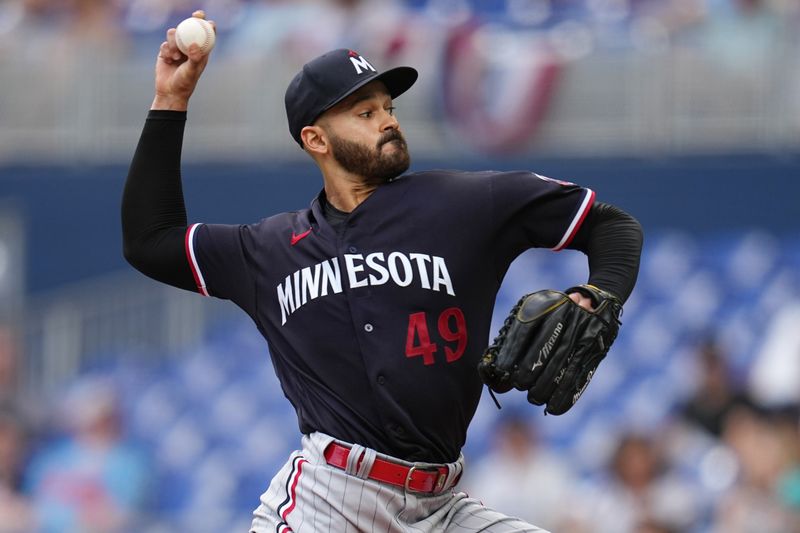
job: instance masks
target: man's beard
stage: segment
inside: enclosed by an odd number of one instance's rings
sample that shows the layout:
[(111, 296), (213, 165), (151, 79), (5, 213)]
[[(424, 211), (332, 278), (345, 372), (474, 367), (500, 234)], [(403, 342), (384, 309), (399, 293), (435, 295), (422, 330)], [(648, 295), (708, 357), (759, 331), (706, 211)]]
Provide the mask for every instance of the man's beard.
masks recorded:
[[(406, 142), (400, 131), (396, 130), (388, 130), (379, 140), (374, 149), (362, 144), (342, 138), (334, 134), (330, 134), (330, 140), (333, 150), (333, 155), (335, 159), (344, 170), (363, 177), (366, 183), (379, 184), (387, 182), (403, 173), (409, 168), (410, 160)], [(395, 142), (397, 148), (391, 153), (385, 154), (382, 150), (384, 143)]]

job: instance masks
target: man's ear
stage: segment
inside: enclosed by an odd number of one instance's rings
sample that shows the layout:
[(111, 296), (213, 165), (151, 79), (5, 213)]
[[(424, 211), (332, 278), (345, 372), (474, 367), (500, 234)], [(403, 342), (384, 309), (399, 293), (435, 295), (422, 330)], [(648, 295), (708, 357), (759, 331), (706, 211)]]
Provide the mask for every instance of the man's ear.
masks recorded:
[(320, 126), (307, 126), (302, 129), (300, 134), (304, 144), (305, 149), (312, 154), (323, 154), (328, 152), (329, 146), (327, 136), (324, 131)]

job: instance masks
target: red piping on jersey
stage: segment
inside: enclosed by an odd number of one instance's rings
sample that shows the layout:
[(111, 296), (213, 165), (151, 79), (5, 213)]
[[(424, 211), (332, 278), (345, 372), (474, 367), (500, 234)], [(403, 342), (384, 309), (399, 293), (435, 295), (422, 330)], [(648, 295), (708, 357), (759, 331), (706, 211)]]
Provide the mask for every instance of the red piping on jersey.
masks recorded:
[(185, 235), (185, 253), (192, 272), (198, 292), (204, 296), (210, 296), (205, 285), (196, 260), (193, 249), (193, 236), (195, 229), (201, 224), (192, 224), (187, 229)]
[(583, 208), (582, 212), (577, 215), (578, 217), (577, 221), (564, 242), (552, 250), (559, 251), (565, 248), (569, 245), (580, 228), (594, 202), (595, 197), (595, 193), (592, 189), (587, 189), (588, 193), (588, 201), (584, 200), (585, 205)]
[(297, 470), (295, 473), (294, 479), (292, 483), (289, 491), (289, 495), (291, 503), (280, 515), (284, 522), (287, 520), (288, 515), (292, 512), (296, 505), (296, 488), (299, 482), (299, 479), (302, 473), (302, 464), (309, 462), (305, 459), (300, 459), (297, 463)]

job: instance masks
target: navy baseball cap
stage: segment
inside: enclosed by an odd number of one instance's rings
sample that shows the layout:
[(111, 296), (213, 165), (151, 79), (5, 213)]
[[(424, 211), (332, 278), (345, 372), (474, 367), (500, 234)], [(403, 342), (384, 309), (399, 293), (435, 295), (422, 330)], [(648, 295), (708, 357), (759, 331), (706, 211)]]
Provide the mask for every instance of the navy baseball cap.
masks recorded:
[(286, 90), (285, 103), (290, 132), (293, 138), (302, 146), (301, 132), (304, 127), (311, 125), (326, 111), (359, 89), (372, 81), (379, 80), (384, 83), (391, 97), (395, 98), (409, 89), (416, 81), (418, 73), (413, 67), (398, 67), (379, 73), (360, 53), (346, 49), (338, 49), (320, 56), (304, 65), (303, 69), (296, 75)]

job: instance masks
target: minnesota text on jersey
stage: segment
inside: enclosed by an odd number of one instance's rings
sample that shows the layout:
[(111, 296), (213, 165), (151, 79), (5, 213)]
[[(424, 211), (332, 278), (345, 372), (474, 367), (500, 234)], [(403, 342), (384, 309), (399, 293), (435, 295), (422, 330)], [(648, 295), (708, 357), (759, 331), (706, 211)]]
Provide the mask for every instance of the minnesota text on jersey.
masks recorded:
[[(440, 292), (443, 288), (450, 296), (455, 296), (452, 282), (444, 258), (421, 253), (406, 253), (394, 251), (387, 254), (376, 252), (365, 255), (359, 254), (343, 254), (348, 286), (351, 289), (385, 284), (390, 281), (401, 287), (407, 287), (417, 282), (421, 288)], [(343, 289), (343, 283), (339, 258), (333, 257), (315, 265), (297, 270), (292, 274), (286, 276), (285, 281), (277, 286), (277, 299), (281, 310), (282, 326), (286, 323), (288, 317), (307, 302), (323, 296), (341, 293)]]

